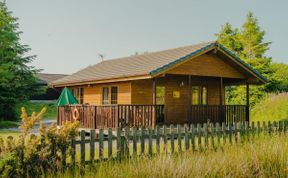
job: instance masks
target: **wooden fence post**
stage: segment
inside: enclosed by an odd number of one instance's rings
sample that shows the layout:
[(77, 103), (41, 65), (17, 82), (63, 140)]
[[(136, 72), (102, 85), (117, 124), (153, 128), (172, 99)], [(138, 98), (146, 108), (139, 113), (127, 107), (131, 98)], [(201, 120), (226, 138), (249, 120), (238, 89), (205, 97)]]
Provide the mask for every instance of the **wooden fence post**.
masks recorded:
[(112, 135), (113, 137), (112, 132), (112, 128), (109, 128), (108, 131), (108, 158), (111, 158), (112, 156), (112, 142), (113, 144), (112, 139)]
[(141, 143), (141, 154), (144, 154), (145, 152), (145, 129), (143, 125), (141, 128), (141, 137), (140, 135)]
[(214, 124), (212, 123), (210, 124), (211, 138), (211, 144), (213, 149), (215, 149), (215, 145), (214, 140), (215, 135)]
[(137, 128), (135, 127), (134, 126), (132, 132), (133, 130), (133, 155), (136, 156), (137, 154)]
[(129, 155), (130, 144), (129, 140), (130, 134), (130, 129), (127, 125), (125, 128), (125, 135), (124, 148), (124, 152), (126, 157), (130, 156)]
[(90, 162), (93, 163), (95, 158), (95, 130), (90, 130)]
[(116, 129), (117, 141), (117, 158), (120, 158), (121, 154), (121, 130), (119, 127)]
[(103, 159), (104, 144), (104, 136), (103, 129), (100, 129), (99, 132), (99, 158), (100, 160)]
[(164, 149), (166, 152), (167, 154), (167, 134), (166, 125), (164, 125), (163, 128), (163, 139), (164, 145)]
[(195, 151), (195, 128), (194, 124), (191, 124), (190, 128), (191, 126), (190, 130), (191, 128), (191, 139), (192, 151)]
[(148, 139), (148, 150), (149, 156), (152, 156), (152, 141), (153, 137), (152, 139), (153, 135), (151, 125), (148, 129), (148, 136), (149, 134)]
[(184, 133), (185, 137), (184, 135), (185, 150), (188, 150), (190, 145), (189, 144), (188, 130), (188, 126), (186, 123), (184, 126)]
[(156, 127), (156, 150), (159, 155), (160, 153), (160, 129), (158, 125)]
[(182, 138), (181, 129), (181, 125), (178, 124), (177, 127), (177, 131), (178, 145), (178, 152), (181, 153), (182, 151)]
[(204, 123), (203, 128), (204, 126), (204, 141), (205, 149), (209, 148), (208, 147), (208, 130), (207, 123)]
[(197, 126), (197, 130), (198, 142), (198, 148), (200, 152), (202, 150), (201, 139), (202, 139), (201, 136), (201, 126), (198, 122)]
[(175, 148), (174, 143), (175, 136), (174, 133), (174, 126), (172, 123), (170, 126), (170, 140), (171, 150), (170, 151), (172, 155), (174, 152), (174, 146)]
[(220, 125), (217, 121), (216, 125), (216, 129), (217, 143), (217, 147), (220, 147), (221, 143), (221, 136), (220, 138), (221, 134), (220, 130), (221, 132)]
[(80, 157), (81, 162), (81, 166), (82, 164), (84, 167), (85, 163), (85, 131), (83, 130), (81, 130), (81, 142), (80, 147), (81, 155), (80, 153), (81, 159)]

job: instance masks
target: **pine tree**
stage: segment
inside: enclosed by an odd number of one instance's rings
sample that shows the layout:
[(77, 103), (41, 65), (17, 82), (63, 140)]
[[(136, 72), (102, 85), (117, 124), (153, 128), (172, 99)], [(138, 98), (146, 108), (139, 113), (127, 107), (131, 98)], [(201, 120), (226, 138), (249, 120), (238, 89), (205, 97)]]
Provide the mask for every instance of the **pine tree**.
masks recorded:
[[(243, 60), (254, 68), (261, 73), (261, 74), (269, 79), (273, 72), (271, 65), (271, 58), (266, 57), (265, 54), (269, 48), (270, 42), (264, 42), (265, 31), (263, 31), (259, 25), (256, 17), (254, 17), (253, 13), (249, 12), (246, 17), (246, 21), (242, 26), (240, 30), (236, 28), (234, 30), (228, 22), (222, 28), (219, 34), (216, 34), (218, 42), (222, 44), (230, 50), (239, 56)], [(245, 104), (245, 87), (228, 87), (227, 97), (228, 103), (233, 104)], [(265, 93), (264, 91), (269, 90), (269, 85), (271, 84), (267, 84), (263, 86), (251, 86), (251, 90), (250, 92), (251, 98), (250, 102), (252, 106), (259, 101)]]
[(36, 81), (35, 74), (36, 70), (28, 64), (33, 60), (34, 60), (35, 56), (29, 56), (25, 55), (31, 50), (27, 45), (22, 45), (20, 42), (20, 37), (19, 26), (17, 22), (17, 18), (13, 17), (6, 7), (5, 3), (0, 2), (0, 7), (0, 118), (5, 119), (15, 119), (16, 117), (14, 108), (17, 102), (28, 97), (38, 91), (38, 88), (34, 86)]

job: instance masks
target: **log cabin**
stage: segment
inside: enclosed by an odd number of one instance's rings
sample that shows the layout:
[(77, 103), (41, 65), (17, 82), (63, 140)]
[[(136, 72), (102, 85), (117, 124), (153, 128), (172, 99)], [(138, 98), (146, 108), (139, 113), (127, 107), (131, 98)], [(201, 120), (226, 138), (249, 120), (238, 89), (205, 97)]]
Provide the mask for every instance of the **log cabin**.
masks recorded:
[[(58, 107), (58, 124), (61, 125), (64, 121), (73, 119), (73, 110), (77, 110), (82, 127), (87, 128), (99, 128), (132, 126), (141, 127), (151, 126), (154, 127), (158, 124), (173, 124), (219, 122), (223, 122), (230, 123), (240, 121), (249, 121), (249, 85), (260, 85), (266, 83), (267, 79), (246, 63), (222, 45), (214, 41), (212, 42), (205, 42), (193, 45), (144, 54), (103, 61), (99, 63), (83, 69), (71, 75), (51, 83), (50, 85), (57, 88), (69, 87), (79, 103), (78, 105)], [(246, 105), (227, 105), (225, 102), (225, 87), (235, 85), (246, 85)]]

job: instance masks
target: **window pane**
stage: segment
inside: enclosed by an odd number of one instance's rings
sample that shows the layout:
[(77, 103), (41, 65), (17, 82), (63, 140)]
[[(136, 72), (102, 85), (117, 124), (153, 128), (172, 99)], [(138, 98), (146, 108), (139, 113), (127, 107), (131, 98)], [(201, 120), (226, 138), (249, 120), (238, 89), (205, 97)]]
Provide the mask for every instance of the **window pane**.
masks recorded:
[(156, 89), (156, 104), (159, 105), (164, 105), (165, 103), (165, 87), (163, 86), (157, 86)]
[(117, 104), (117, 102), (118, 88), (116, 87), (111, 87), (111, 104)]
[(102, 104), (109, 104), (109, 88), (107, 87), (103, 87), (102, 92)]
[(202, 103), (203, 105), (207, 105), (207, 87), (203, 86), (202, 89)]
[(80, 104), (83, 104), (84, 93), (83, 88), (79, 88), (79, 98), (80, 102), (79, 100)]
[(199, 103), (199, 87), (197, 86), (193, 86), (192, 89), (192, 105), (198, 105)]

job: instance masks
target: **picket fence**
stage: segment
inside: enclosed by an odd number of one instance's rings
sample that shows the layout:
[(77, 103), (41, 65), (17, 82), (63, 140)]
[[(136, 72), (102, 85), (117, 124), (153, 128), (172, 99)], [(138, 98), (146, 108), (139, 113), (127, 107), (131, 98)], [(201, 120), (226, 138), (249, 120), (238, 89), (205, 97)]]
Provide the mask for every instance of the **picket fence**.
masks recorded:
[(98, 161), (110, 159), (119, 159), (125, 157), (130, 157), (140, 155), (144, 155), (151, 156), (155, 154), (168, 153), (172, 153), (176, 152), (180, 153), (186, 150), (197, 151), (201, 151), (209, 149), (216, 149), (228, 144), (240, 144), (247, 140), (252, 140), (256, 137), (265, 134), (282, 133), (286, 133), (288, 125), (286, 121), (281, 121), (279, 122), (261, 122), (254, 123), (242, 122), (228, 125), (224, 123), (220, 124), (219, 123), (213, 124), (214, 123), (184, 125), (156, 126), (156, 129), (148, 128), (132, 128), (126, 127), (122, 129), (119, 128), (115, 130), (109, 129), (90, 130), (89, 136), (86, 136), (87, 133), (83, 129), (80, 134), (80, 139), (72, 140), (71, 149), (72, 147), (71, 156), (72, 165), (78, 162), (84, 165), (86, 163), (92, 163), (97, 160)]

